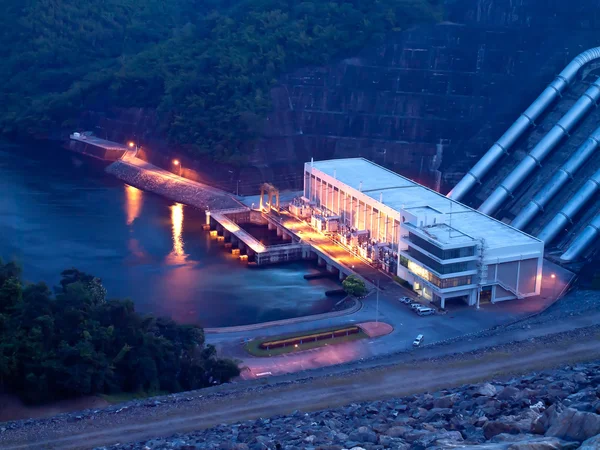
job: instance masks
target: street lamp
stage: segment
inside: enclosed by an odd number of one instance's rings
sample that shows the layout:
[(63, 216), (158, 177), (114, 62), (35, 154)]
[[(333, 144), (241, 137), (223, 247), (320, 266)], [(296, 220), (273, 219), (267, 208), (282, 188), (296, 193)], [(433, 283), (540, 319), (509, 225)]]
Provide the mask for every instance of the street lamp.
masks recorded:
[(552, 297), (554, 298), (556, 295), (555, 289), (556, 287), (556, 275), (553, 273), (552, 272), (551, 277), (553, 281), (553, 293)]
[(179, 168), (179, 172), (178, 173), (180, 177), (181, 175), (181, 164), (179, 160), (175, 159), (174, 161), (173, 159), (173, 165), (177, 166)]
[(129, 148), (133, 148), (135, 145), (136, 144), (132, 141), (129, 141), (128, 144)]
[[(375, 320), (377, 327), (378, 325), (379, 305), (379, 286), (380, 280), (378, 277), (377, 281), (377, 285), (376, 302), (376, 313)], [(375, 282), (373, 279), (373, 283)]]

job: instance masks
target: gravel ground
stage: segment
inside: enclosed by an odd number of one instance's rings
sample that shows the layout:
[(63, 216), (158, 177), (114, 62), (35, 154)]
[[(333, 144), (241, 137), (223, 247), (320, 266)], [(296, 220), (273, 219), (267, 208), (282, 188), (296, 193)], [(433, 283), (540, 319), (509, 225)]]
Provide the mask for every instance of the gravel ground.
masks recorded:
[[(106, 440), (114, 442), (116, 433), (121, 441), (136, 440), (149, 435), (169, 435), (168, 430), (191, 430), (251, 417), (268, 417), (298, 404), (312, 405), (312, 409), (333, 409), (328, 406), (377, 398), (395, 392), (415, 393), (460, 384), (460, 380), (472, 382), (494, 376), (499, 372), (504, 374), (559, 365), (561, 361), (589, 357), (592, 347), (597, 358), (600, 354), (600, 326), (587, 328), (518, 343), (509, 343), (482, 350), (424, 360), (408, 360), (399, 365), (378, 366), (368, 369), (355, 368), (342, 373), (326, 375), (316, 378), (306, 375), (301, 379), (284, 379), (266, 384), (266, 380), (221, 386), (202, 391), (197, 391), (132, 402), (102, 410), (91, 410), (73, 414), (65, 414), (46, 420), (11, 422), (0, 425), (0, 448), (90, 448), (85, 442), (93, 442), (97, 445)], [(191, 444), (179, 436), (162, 440), (144, 441), (134, 448), (181, 448), (185, 445), (197, 446), (203, 434), (190, 434)], [(278, 448), (263, 441), (264, 447), (246, 440), (255, 438), (246, 434), (240, 443), (254, 449)], [(349, 439), (338, 444), (358, 443), (364, 448), (429, 448), (396, 446), (388, 447), (365, 447), (362, 442)], [(437, 437), (426, 445), (442, 440), (444, 425), (431, 431)], [(206, 440), (210, 445), (197, 448), (220, 448), (221, 443), (232, 441), (228, 437), (215, 446), (215, 441)], [(409, 426), (414, 430), (422, 430), (422, 426), (416, 422)], [(463, 440), (471, 442), (476, 435), (464, 435)], [(499, 420), (494, 415), (486, 414), (488, 420)], [(216, 430), (220, 433), (230, 426), (220, 426)], [(320, 448), (308, 445), (288, 448)], [(392, 444), (401, 444), (401, 441), (388, 441)], [(341, 428), (335, 432), (348, 434)], [(408, 445), (414, 443), (402, 437)], [(117, 448), (132, 448), (125, 444)], [(352, 427), (364, 426), (353, 422)], [(573, 348), (564, 347), (568, 342)], [(486, 424), (482, 420), (480, 429)], [(375, 431), (378, 436), (383, 433)]]
[(600, 444), (600, 388), (598, 388), (600, 363), (589, 363), (488, 383), (462, 386), (458, 388), (374, 402), (355, 403), (342, 407), (307, 413), (300, 412), (218, 426), (202, 431), (99, 448), (103, 450), (140, 450), (182, 448), (189, 449), (286, 450), (319, 449), (337, 450), (348, 449), (358, 450), (401, 449), (405, 450), (467, 448), (521, 450), (564, 450), (582, 448), (597, 449)]

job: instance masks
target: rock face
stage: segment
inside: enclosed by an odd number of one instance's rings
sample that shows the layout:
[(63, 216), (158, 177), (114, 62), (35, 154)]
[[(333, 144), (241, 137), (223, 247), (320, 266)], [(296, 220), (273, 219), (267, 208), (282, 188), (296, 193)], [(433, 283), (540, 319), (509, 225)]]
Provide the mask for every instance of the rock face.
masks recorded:
[(573, 405), (594, 404), (599, 401), (598, 374), (600, 362), (516, 378), (384, 401), (349, 405), (343, 408), (307, 413), (296, 411), (290, 415), (267, 418), (229, 425), (222, 425), (200, 432), (131, 444), (114, 445), (111, 449), (162, 449), (179, 448), (194, 449), (295, 450), (389, 449), (412, 450), (432, 449), (437, 450), (457, 449), (468, 450), (585, 450), (600, 449), (600, 414), (574, 409)]
[[(231, 176), (228, 169), (212, 163), (199, 164), (195, 167), (202, 177), (230, 191), (236, 190), (236, 180), (242, 179), (243, 189), (251, 190), (261, 181), (270, 180), (282, 188), (297, 188), (302, 184), (301, 165), (312, 157), (319, 159), (363, 156), (433, 187), (439, 187), (442, 171), (447, 184), (453, 184), (508, 127), (556, 74), (580, 51), (598, 45), (597, 30), (600, 26), (600, 16), (592, 14), (600, 5), (599, 0), (581, 0), (574, 2), (539, 0), (446, 0), (444, 21), (440, 25), (419, 27), (387, 36), (384, 43), (327, 66), (303, 68), (282, 76), (277, 87), (272, 90), (273, 110), (261, 128), (265, 130), (262, 138), (246, 146), (253, 167)], [(159, 165), (162, 154), (166, 165), (173, 157), (165, 146), (155, 112), (132, 109), (100, 113), (90, 112), (81, 121), (92, 129), (97, 126), (114, 131), (113, 139), (127, 139), (133, 135), (141, 137), (146, 147), (155, 150), (152, 162)], [(191, 168), (193, 162), (186, 162), (184, 167)]]

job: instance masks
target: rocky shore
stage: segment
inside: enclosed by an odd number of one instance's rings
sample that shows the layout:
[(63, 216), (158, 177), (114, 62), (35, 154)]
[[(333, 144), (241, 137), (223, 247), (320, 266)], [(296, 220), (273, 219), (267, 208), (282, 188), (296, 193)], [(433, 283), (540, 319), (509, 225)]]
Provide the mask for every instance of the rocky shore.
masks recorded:
[(159, 449), (288, 450), (397, 449), (402, 450), (419, 449), (544, 450), (585, 450), (600, 449), (600, 362), (565, 367), (559, 369), (506, 380), (494, 380), (490, 382), (389, 400), (349, 405), (345, 407), (308, 413), (297, 411), (287, 416), (279, 416), (214, 427), (203, 431), (130, 444), (123, 444), (103, 448), (113, 450), (136, 449)]

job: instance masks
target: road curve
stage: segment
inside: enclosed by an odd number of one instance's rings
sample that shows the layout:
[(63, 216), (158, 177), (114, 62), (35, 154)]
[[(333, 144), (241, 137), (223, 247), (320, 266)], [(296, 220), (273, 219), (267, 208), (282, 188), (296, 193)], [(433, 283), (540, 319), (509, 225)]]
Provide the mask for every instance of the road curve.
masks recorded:
[(554, 335), (468, 354), (452, 355), (434, 360), (415, 360), (406, 364), (393, 365), (316, 378), (309, 378), (297, 383), (263, 385), (255, 382), (249, 390), (245, 384), (233, 385), (218, 396), (198, 398), (188, 402), (162, 405), (152, 408), (145, 407), (131, 408), (117, 415), (101, 413), (79, 421), (57, 422), (52, 419), (38, 421), (20, 428), (0, 433), (0, 449), (78, 449), (109, 445), (120, 442), (130, 442), (197, 430), (220, 424), (290, 413), (297, 409), (306, 411), (337, 407), (354, 402), (371, 401), (442, 389), (510, 374), (521, 374), (571, 363), (600, 359), (600, 327), (591, 327), (573, 332)]

